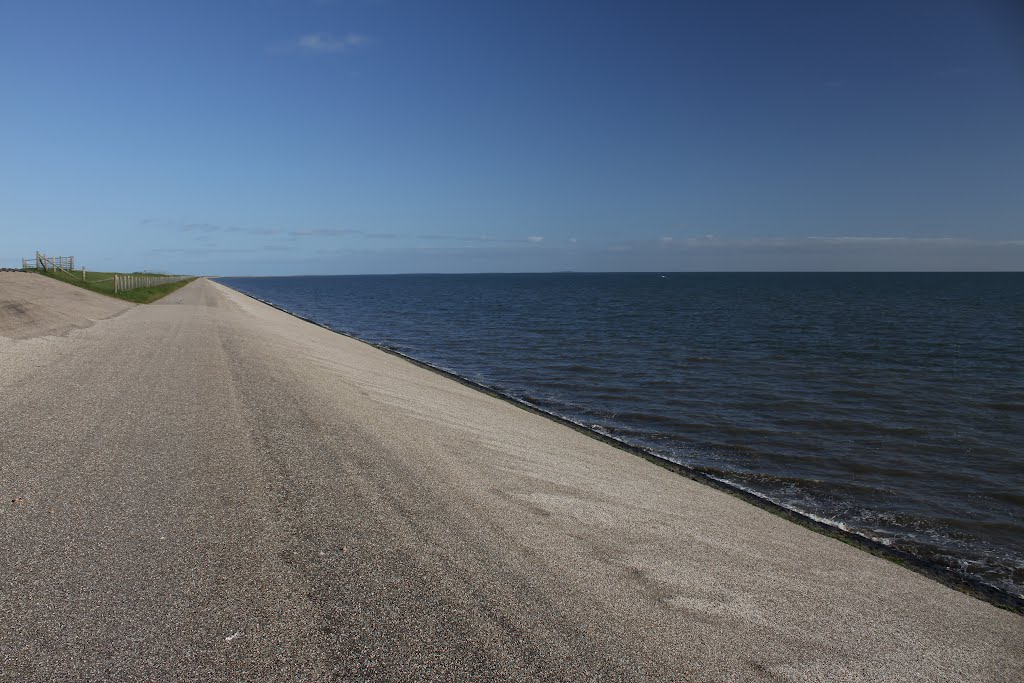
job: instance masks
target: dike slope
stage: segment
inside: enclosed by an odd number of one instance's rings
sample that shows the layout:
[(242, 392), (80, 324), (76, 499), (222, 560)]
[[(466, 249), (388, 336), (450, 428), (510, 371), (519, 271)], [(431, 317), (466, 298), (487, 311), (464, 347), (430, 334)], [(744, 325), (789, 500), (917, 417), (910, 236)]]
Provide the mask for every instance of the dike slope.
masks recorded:
[(81, 329), (92, 325), (97, 321), (117, 315), (135, 306), (131, 302), (122, 301), (93, 292), (34, 273), (0, 272), (0, 337), (19, 339), (65, 334), (74, 329)]

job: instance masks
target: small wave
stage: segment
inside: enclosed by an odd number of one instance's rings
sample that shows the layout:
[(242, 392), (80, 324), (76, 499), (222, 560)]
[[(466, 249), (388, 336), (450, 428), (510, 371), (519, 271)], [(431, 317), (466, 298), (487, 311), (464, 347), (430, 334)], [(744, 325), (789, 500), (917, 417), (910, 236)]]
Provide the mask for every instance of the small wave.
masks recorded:
[(1009, 412), (1024, 412), (1024, 403), (989, 402), (980, 404), (984, 407), (995, 410)]
[(604, 369), (599, 368), (588, 365), (574, 364), (575, 365), (562, 366), (560, 369), (570, 373), (589, 374), (602, 374), (606, 372)]
[(728, 477), (705, 473), (709, 478), (773, 504), (788, 511), (825, 525), (868, 538), (865, 534), (852, 530), (844, 521), (824, 516), (798, 507), (783, 499), (766, 494), (762, 491), (743, 484), (732, 478)]

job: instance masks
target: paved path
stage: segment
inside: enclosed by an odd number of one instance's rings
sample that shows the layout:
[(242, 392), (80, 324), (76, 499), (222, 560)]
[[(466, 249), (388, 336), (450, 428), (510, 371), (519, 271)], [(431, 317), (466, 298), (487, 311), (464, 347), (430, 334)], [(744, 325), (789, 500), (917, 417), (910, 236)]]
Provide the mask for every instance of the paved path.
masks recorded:
[(198, 280), (154, 305), (138, 306), (59, 337), (25, 336), (0, 326), (0, 507), (0, 680), (705, 680), (1024, 681), (1024, 619), (946, 587), (384, 353), (278, 312), (210, 281)]

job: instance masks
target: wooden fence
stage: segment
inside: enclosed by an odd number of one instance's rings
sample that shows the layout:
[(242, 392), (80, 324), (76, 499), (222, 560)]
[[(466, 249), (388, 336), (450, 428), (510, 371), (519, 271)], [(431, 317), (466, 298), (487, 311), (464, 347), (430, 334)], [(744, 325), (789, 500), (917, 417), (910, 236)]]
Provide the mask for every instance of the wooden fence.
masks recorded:
[(137, 275), (125, 275), (115, 274), (114, 279), (114, 293), (127, 291), (140, 288), (149, 287), (181, 281), (189, 278), (191, 276), (159, 276)]
[[(174, 276), (135, 274), (130, 275), (114, 274), (113, 278), (108, 278), (101, 280), (90, 280), (92, 284), (114, 280), (113, 288), (115, 293), (148, 287), (177, 282), (187, 279), (192, 276)], [(75, 258), (71, 256), (61, 256), (49, 257), (37, 250), (35, 259), (22, 259), (22, 270), (59, 270), (70, 274), (75, 267)], [(86, 273), (83, 266), (80, 273), (83, 284), (86, 280)]]
[(74, 256), (61, 256), (49, 257), (42, 253), (37, 251), (35, 259), (22, 259), (22, 270), (28, 270), (32, 269), (39, 270), (59, 270), (67, 272), (74, 270)]

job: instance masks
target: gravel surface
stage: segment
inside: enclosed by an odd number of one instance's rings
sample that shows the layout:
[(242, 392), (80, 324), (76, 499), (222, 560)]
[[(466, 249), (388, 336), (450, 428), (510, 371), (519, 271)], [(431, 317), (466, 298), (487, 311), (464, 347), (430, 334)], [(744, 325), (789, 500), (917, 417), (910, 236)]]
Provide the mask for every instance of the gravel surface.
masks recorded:
[[(61, 337), (0, 318), (0, 681), (605, 680), (1024, 681), (1024, 619), (814, 532), (410, 363), (274, 310), (211, 281), (199, 279), (155, 304), (88, 316)], [(0, 308), (9, 283), (0, 279)]]

